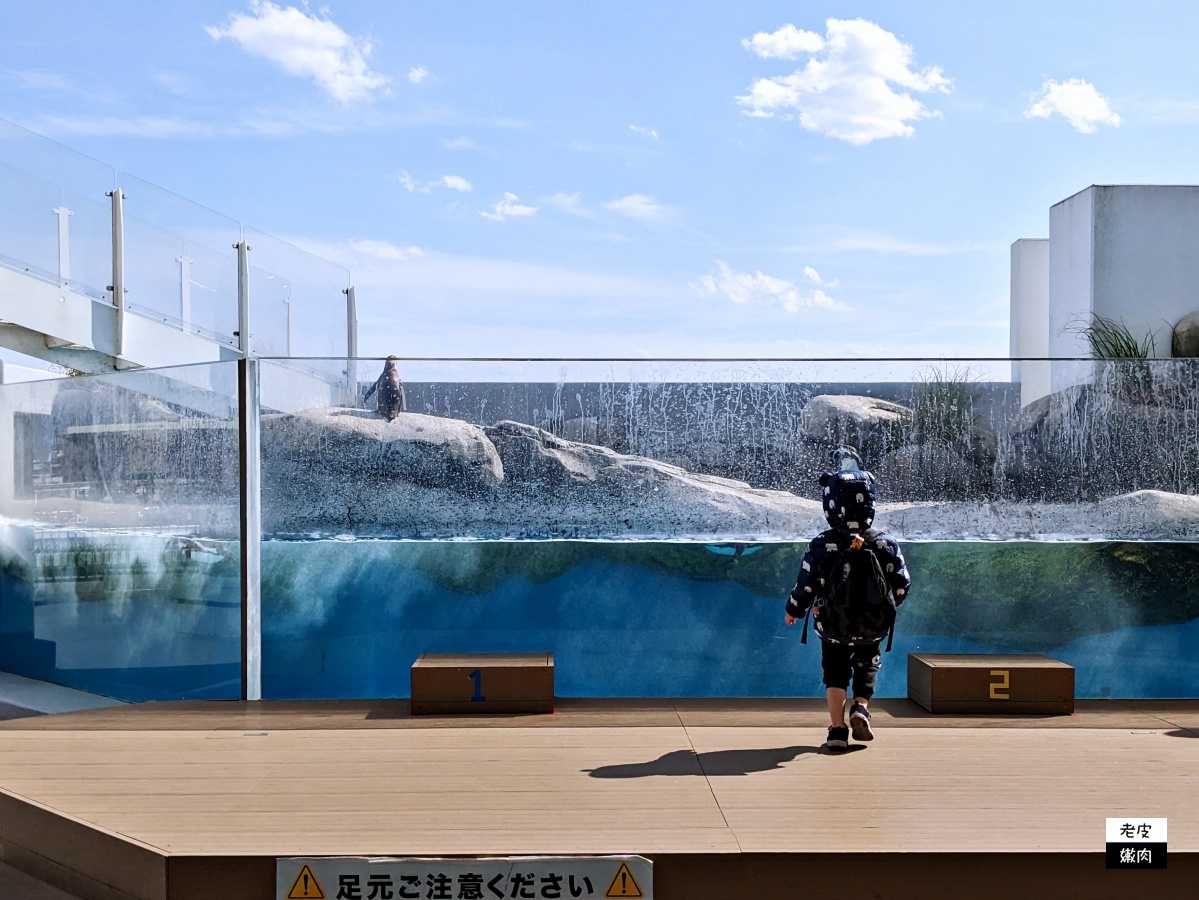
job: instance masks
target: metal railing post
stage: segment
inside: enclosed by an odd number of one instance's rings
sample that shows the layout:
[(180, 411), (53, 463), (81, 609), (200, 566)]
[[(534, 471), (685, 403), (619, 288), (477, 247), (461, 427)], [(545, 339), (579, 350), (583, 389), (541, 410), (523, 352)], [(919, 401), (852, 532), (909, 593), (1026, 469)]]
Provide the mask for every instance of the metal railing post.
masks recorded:
[(106, 194), (111, 198), (112, 228), (111, 244), (112, 250), (112, 284), (108, 287), (112, 293), (113, 304), (116, 312), (115, 319), (115, 341), (114, 356), (119, 357), (123, 352), (123, 329), (125, 308), (123, 203), (126, 198), (119, 186)]
[(238, 273), (238, 345), (243, 356), (238, 361), (239, 466), (241, 569), (241, 698), (247, 701), (259, 701), (262, 695), (261, 672), (261, 554), (262, 526), (261, 507), (260, 377), (259, 362), (252, 354), (250, 307), (248, 244), (244, 239), (236, 244)]
[(191, 319), (191, 264), (194, 260), (184, 254), (174, 259), (180, 266), (180, 320), (183, 324), (185, 330), (193, 330)]
[(72, 210), (63, 205), (53, 208), (52, 212), (58, 217), (58, 251), (59, 283), (61, 287), (67, 287), (70, 281), (69, 217), (74, 214)]
[(357, 408), (358, 402), (357, 358), (358, 354), (356, 302), (356, 294), (354, 286), (350, 286), (342, 291), (346, 296), (347, 330), (347, 368), (346, 372), (348, 381), (347, 392), (349, 406)]
[(238, 346), (241, 352), (248, 356), (251, 351), (249, 268), (248, 254), (250, 247), (244, 239), (233, 245), (237, 252), (238, 274), (237, 278), (238, 300)]
[(261, 545), (262, 538), (261, 495), (260, 389), (258, 359), (246, 356), (238, 360), (239, 400), (239, 449), (241, 600), (241, 700), (256, 701), (262, 699), (261, 658)]

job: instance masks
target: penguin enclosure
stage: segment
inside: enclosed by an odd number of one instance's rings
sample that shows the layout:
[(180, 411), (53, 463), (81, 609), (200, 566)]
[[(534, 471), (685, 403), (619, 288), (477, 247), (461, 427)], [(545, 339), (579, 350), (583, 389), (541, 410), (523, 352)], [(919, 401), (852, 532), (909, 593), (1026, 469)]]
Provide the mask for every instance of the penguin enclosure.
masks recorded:
[[(1050, 394), (1029, 398), (1005, 361), (569, 362), (396, 360), (401, 386), (376, 391), (383, 360), (257, 359), (0, 386), (0, 669), (128, 700), (242, 697), (244, 604), (260, 609), (261, 695), (265, 700), (407, 697), (410, 665), (420, 653), (553, 652), (562, 697), (788, 697), (821, 693), (819, 651), (782, 623), (783, 604), (809, 540), (825, 528), (817, 481), (835, 447), (852, 444), (878, 480), (876, 524), (900, 540), (914, 581), (879, 681), (879, 696), (906, 696), (906, 653), (1045, 653), (1075, 667), (1078, 698), (1199, 697), (1199, 665), (1185, 649), (1199, 639), (1199, 370), (1189, 360), (1020, 361), (1020, 372), (1041, 365)], [(246, 535), (258, 546), (247, 571)]]

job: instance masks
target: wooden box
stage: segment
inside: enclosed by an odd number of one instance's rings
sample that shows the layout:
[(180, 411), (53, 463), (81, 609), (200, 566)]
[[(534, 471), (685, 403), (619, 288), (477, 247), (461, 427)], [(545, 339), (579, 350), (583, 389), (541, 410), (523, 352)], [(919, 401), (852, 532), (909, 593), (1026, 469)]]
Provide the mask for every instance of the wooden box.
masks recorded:
[(1074, 668), (1066, 664), (1037, 654), (1003, 655), (975, 654), (930, 654), (910, 653), (908, 660), (908, 694), (911, 699), (932, 713), (1035, 714), (1070, 714), (1074, 712)]
[(479, 654), (422, 654), (411, 666), (411, 712), (415, 714), (506, 713), (549, 713), (554, 711), (554, 665), (552, 653), (483, 653)]

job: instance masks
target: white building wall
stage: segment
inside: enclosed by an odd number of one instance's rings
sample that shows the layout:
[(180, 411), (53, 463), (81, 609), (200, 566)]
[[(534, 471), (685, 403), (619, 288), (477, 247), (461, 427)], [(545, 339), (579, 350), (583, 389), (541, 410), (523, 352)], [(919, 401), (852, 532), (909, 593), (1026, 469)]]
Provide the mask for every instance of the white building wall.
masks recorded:
[(1093, 271), (1093, 312), (1123, 322), (1138, 341), (1152, 334), (1157, 358), (1170, 358), (1173, 326), (1185, 315), (1199, 309), (1199, 186), (1134, 186), (1093, 186)]
[(1049, 348), (1051, 357), (1089, 357), (1090, 347), (1078, 330), (1097, 314), (1123, 323), (1138, 342), (1152, 334), (1157, 357), (1170, 358), (1173, 326), (1185, 315), (1199, 309), (1199, 186), (1092, 186), (1050, 208), (1049, 293)]
[(1047, 358), (1049, 353), (1049, 239), (1019, 239), (1011, 246), (1010, 315), (1009, 355), (1012, 359), (1012, 379), (1021, 384), (1021, 402), (1025, 405), (1049, 393), (1050, 389), (1048, 363), (1028, 361)]
[(1055, 358), (1090, 357), (1089, 345), (1084, 338), (1076, 330), (1090, 321), (1092, 310), (1092, 285), (1094, 250), (1093, 231), (1094, 187), (1090, 187), (1055, 205), (1050, 209), (1048, 337), (1048, 356)]

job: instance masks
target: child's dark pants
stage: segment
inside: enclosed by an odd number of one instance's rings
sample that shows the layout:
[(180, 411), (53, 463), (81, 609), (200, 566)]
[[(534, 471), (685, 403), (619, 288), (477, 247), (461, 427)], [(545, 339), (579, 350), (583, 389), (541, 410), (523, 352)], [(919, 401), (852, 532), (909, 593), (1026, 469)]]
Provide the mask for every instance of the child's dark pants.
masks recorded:
[(852, 671), (853, 691), (852, 696), (869, 700), (873, 695), (881, 662), (879, 642), (857, 646), (850, 646), (822, 641), (822, 656), (823, 682), (826, 687), (848, 689)]

